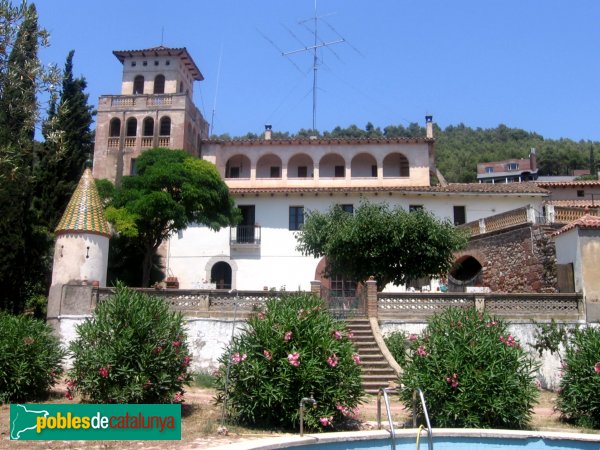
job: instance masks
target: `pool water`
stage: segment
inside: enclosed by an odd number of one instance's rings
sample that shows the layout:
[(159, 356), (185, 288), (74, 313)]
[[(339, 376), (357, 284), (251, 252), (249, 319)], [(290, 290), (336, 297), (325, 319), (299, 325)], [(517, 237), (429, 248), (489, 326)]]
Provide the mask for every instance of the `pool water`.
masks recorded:
[[(433, 450), (521, 450), (525, 449), (532, 450), (600, 450), (600, 440), (595, 442), (558, 439), (529, 438), (525, 439), (505, 438), (471, 437), (433, 437)], [(294, 446), (293, 449), (300, 450), (391, 450), (391, 439), (372, 439), (364, 441), (333, 442), (310, 445)], [(396, 450), (416, 450), (416, 438), (396, 438)], [(419, 449), (428, 450), (427, 436), (422, 436)]]

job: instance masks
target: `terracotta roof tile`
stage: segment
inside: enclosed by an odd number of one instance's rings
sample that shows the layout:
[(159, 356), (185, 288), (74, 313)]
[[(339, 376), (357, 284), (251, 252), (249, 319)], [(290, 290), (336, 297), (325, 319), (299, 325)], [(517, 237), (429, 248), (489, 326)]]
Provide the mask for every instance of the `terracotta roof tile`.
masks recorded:
[(446, 186), (437, 185), (435, 186), (400, 186), (384, 187), (380, 186), (366, 187), (268, 187), (240, 188), (230, 187), (229, 192), (235, 195), (247, 194), (304, 193), (333, 193), (338, 192), (342, 193), (349, 192), (359, 193), (364, 192), (378, 192), (383, 193), (392, 192), (409, 193), (484, 194), (529, 195), (547, 195), (548, 191), (539, 187), (532, 183), (508, 183), (504, 184), (476, 183), (452, 183)]
[(95, 234), (110, 236), (110, 230), (104, 214), (104, 209), (99, 196), (91, 170), (87, 168), (81, 178), (55, 231), (57, 235), (71, 232)]
[(421, 143), (430, 143), (435, 141), (434, 139), (422, 137), (418, 138), (409, 138), (400, 137), (396, 138), (319, 138), (315, 139), (303, 138), (277, 139), (236, 139), (228, 140), (210, 139), (202, 141), (203, 145), (218, 144), (225, 146), (241, 146), (264, 145), (280, 146), (283, 145), (346, 145), (351, 144), (355, 145), (392, 144)]
[(151, 48), (134, 50), (116, 50), (112, 52), (119, 60), (123, 64), (125, 57), (140, 56), (144, 57), (163, 56), (175, 56), (180, 58), (188, 69), (192, 74), (195, 80), (200, 81), (205, 80), (200, 70), (185, 47), (177, 48), (172, 48), (161, 46)]
[(556, 206), (566, 207), (587, 208), (591, 208), (600, 207), (600, 198), (595, 200), (552, 200), (546, 201), (546, 204)]
[(600, 187), (600, 180), (584, 180), (580, 181), (536, 181), (535, 183), (542, 187), (547, 189), (560, 188), (566, 188), (589, 187)]
[(600, 217), (591, 215), (590, 214), (586, 214), (578, 219), (566, 225), (553, 234), (552, 236), (556, 236), (575, 228), (588, 229), (600, 229)]

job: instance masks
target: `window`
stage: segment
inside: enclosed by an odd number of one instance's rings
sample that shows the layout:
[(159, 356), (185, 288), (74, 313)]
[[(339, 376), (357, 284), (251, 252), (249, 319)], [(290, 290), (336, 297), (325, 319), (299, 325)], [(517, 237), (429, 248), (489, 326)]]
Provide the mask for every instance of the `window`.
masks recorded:
[(154, 94), (164, 94), (165, 83), (165, 79), (164, 75), (160, 74), (155, 77), (154, 84)]
[(413, 212), (418, 210), (422, 210), (423, 209), (423, 205), (409, 205), (409, 212)]
[(357, 284), (355, 281), (347, 280), (340, 276), (335, 275), (331, 277), (330, 286), (330, 293), (332, 297), (352, 297), (356, 296)]
[(410, 171), (409, 162), (407, 158), (403, 155), (400, 155), (399, 162), (400, 177), (409, 177), (410, 175)]
[(506, 166), (507, 171), (514, 171), (519, 169), (519, 164), (517, 163), (508, 163)]
[(155, 66), (158, 66), (159, 65), (159, 61), (157, 60), (155, 60), (154, 63)]
[(130, 175), (137, 175), (137, 160), (134, 158), (133, 157), (130, 161)]
[(300, 230), (304, 222), (304, 206), (289, 206), (289, 230)]
[(179, 92), (183, 92), (183, 84), (181, 81), (179, 84)]
[(280, 167), (276, 166), (271, 166), (270, 169), (270, 177), (273, 178), (279, 178), (281, 177), (280, 172)]
[(169, 66), (170, 64), (170, 60), (167, 60), (165, 63), (165, 65)]
[(135, 137), (137, 133), (137, 120), (134, 118), (129, 118), (126, 123), (126, 136), (129, 137)]
[(492, 173), (494, 172), (494, 168), (492, 167), (485, 167), (485, 173)]
[(453, 207), (454, 213), (454, 225), (460, 225), (466, 223), (466, 215), (465, 206), (455, 206)]
[(136, 66), (136, 62), (134, 61), (132, 61), (131, 64), (132, 67), (135, 67)]
[(230, 167), (229, 172), (229, 178), (239, 178), (240, 176), (240, 167)]
[(353, 204), (342, 204), (340, 205), (339, 205), (342, 210), (343, 211), (348, 213), (353, 214)]
[(121, 123), (120, 119), (116, 118), (112, 118), (110, 122), (109, 137), (119, 137), (120, 135)]
[(140, 75), (139, 75), (134, 78), (133, 93), (133, 95), (137, 95), (145, 93), (144, 92), (144, 77)]
[(300, 178), (306, 178), (308, 174), (307, 170), (307, 166), (299, 166), (298, 169), (298, 175), (296, 175)]
[(345, 177), (345, 167), (336, 165), (334, 169), (334, 177)]
[(376, 178), (378, 176), (377, 171), (377, 165), (372, 165), (371, 168), (371, 176)]
[(143, 61), (143, 66), (147, 66), (147, 61)]
[(143, 136), (153, 136), (154, 134), (154, 119), (150, 117), (146, 117), (143, 122)]
[(577, 190), (577, 197), (584, 197), (585, 195), (585, 194), (584, 190)]
[(160, 121), (160, 136), (170, 136), (171, 132), (171, 119), (168, 117), (162, 117)]

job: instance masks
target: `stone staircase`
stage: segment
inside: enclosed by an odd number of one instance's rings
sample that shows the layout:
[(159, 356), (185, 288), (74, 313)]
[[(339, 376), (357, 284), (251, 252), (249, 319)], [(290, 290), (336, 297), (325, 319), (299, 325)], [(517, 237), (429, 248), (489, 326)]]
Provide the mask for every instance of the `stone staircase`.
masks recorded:
[(347, 319), (348, 327), (354, 335), (352, 340), (356, 347), (361, 360), (362, 370), (362, 383), (366, 393), (376, 395), (379, 388), (389, 386), (390, 382), (397, 382), (397, 375), (384, 357), (379, 348), (373, 335), (370, 323), (368, 319)]

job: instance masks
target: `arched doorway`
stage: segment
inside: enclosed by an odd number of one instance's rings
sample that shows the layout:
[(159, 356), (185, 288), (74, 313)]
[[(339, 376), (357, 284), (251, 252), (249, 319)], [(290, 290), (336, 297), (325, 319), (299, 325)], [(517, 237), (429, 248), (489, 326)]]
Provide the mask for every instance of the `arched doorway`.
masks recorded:
[(232, 289), (232, 270), (230, 265), (226, 262), (220, 261), (213, 265), (211, 269), (211, 283), (215, 283), (217, 289)]

